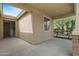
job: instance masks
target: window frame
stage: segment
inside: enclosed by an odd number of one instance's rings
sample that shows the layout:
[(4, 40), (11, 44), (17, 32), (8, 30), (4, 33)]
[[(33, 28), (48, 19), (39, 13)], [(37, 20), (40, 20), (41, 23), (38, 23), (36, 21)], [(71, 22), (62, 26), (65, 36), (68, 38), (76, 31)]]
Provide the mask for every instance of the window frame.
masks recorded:
[[(45, 16), (44, 18), (43, 16), (43, 28), (44, 32), (50, 32), (51, 30), (51, 19), (50, 18)], [(50, 23), (49, 26), (49, 30), (45, 30), (45, 27), (44, 22), (45, 18), (49, 19)]]

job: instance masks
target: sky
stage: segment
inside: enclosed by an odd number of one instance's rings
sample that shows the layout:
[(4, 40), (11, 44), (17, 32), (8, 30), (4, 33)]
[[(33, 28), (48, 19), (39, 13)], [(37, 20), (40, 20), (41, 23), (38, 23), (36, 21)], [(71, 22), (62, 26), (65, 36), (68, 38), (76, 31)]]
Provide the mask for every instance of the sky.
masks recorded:
[(16, 17), (20, 14), (21, 11), (22, 13), (22, 9), (18, 8), (15, 7), (5, 3), (3, 3), (3, 15), (6, 15)]

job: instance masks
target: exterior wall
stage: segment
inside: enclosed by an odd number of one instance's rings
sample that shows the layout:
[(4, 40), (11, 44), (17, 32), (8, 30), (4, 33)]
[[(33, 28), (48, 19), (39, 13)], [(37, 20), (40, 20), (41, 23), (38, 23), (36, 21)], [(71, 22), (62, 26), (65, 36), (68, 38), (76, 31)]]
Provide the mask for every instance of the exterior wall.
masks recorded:
[[(52, 19), (46, 15), (36, 10), (35, 10), (31, 13), (33, 13), (33, 24), (34, 34), (34, 38), (33, 43), (36, 44), (41, 42), (44, 41), (52, 39), (53, 35), (52, 27), (53, 29), (52, 23)], [(44, 21), (44, 17), (48, 17), (50, 19), (51, 23), (51, 31), (46, 32), (46, 30), (45, 32), (43, 27)]]
[(23, 17), (22, 16), (19, 20), (19, 37), (30, 43), (32, 43), (33, 37), (33, 33), (32, 20), (32, 14), (30, 13), (25, 14)]

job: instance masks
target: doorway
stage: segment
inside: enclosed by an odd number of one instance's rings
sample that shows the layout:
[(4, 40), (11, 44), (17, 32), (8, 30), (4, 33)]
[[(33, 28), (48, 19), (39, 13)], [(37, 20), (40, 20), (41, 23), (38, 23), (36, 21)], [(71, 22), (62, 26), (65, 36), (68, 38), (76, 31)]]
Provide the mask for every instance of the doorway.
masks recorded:
[(4, 34), (4, 38), (11, 37), (15, 37), (15, 21), (3, 21), (3, 24), (4, 28), (3, 26)]

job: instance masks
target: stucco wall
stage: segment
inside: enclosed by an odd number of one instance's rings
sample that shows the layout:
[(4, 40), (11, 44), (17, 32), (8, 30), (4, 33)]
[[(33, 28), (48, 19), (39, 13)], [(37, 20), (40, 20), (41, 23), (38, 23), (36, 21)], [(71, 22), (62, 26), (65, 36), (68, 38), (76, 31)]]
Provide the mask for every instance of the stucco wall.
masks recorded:
[[(39, 43), (43, 41), (45, 41), (51, 39), (52, 39), (53, 35), (52, 27), (53, 29), (52, 19), (39, 11), (34, 10), (32, 13), (33, 15), (33, 24), (34, 34), (34, 38), (33, 43)], [(44, 23), (44, 17), (48, 17), (50, 19), (51, 23), (51, 31), (46, 31), (48, 32), (44, 31), (43, 25)]]
[(33, 37), (33, 33), (32, 20), (32, 14), (30, 13), (25, 14), (22, 18), (19, 19), (19, 37), (23, 39), (28, 42), (32, 43)]
[[(21, 19), (19, 19), (19, 34), (20, 36), (19, 37), (25, 40), (25, 41), (32, 43), (32, 44), (36, 44), (42, 42), (43, 41), (49, 40), (52, 39), (53, 36), (53, 30), (52, 29), (53, 29), (52, 19), (39, 11), (35, 10), (32, 11), (31, 16), (32, 16), (32, 18), (28, 17), (29, 16), (29, 14), (24, 15)], [(48, 32), (44, 31), (43, 24), (44, 24), (44, 17), (48, 17), (50, 19), (51, 22), (51, 31), (48, 31)], [(29, 30), (32, 30), (30, 33)], [(29, 20), (31, 20), (30, 23)], [(23, 29), (23, 30), (22, 29)], [(23, 31), (23, 32), (22, 32)]]

